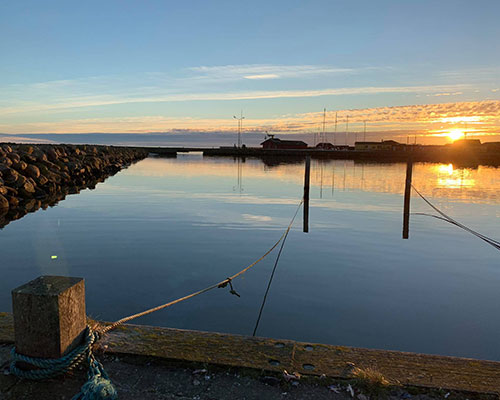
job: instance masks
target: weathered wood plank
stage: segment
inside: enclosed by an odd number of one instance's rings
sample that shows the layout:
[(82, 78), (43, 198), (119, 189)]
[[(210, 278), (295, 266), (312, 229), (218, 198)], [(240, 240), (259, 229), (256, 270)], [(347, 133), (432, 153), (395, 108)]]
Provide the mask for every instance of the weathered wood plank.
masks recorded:
[(4, 312), (0, 312), (0, 343), (14, 343), (14, 324), (13, 315), (9, 313)]

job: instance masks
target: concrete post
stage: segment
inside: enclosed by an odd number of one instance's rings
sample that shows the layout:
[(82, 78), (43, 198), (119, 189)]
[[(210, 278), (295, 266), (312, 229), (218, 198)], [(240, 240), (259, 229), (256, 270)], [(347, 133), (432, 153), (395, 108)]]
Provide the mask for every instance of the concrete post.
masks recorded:
[(59, 358), (67, 353), (80, 344), (86, 327), (85, 294), (84, 279), (76, 278), (57, 276), (42, 276), (13, 290), (12, 295), (16, 351), (21, 354), (33, 357), (48, 358)]

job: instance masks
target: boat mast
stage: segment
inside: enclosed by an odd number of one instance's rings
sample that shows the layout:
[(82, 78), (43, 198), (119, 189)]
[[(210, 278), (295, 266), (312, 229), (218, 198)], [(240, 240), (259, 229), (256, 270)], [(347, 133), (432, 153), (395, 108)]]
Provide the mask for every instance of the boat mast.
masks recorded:
[(326, 108), (324, 108), (323, 119), (323, 137), (322, 142), (325, 143), (326, 143), (326, 133), (325, 129), (326, 123)]
[(347, 146), (348, 131), (348, 127), (349, 117), (347, 114), (346, 121), (346, 125), (345, 140), (345, 145)]

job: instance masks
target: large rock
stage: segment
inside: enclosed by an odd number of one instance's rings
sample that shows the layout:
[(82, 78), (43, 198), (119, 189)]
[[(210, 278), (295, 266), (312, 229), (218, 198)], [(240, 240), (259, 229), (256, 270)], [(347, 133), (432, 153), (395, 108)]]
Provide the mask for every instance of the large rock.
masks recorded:
[(22, 171), (26, 169), (28, 165), (27, 163), (21, 160), (21, 161), (13, 163), (12, 167), (18, 171)]
[(22, 197), (27, 198), (32, 197), (32, 196), (35, 192), (35, 188), (32, 183), (26, 180), (22, 186), (18, 187), (18, 192)]
[(21, 157), (16, 153), (12, 152), (8, 154), (7, 155), (7, 156), (14, 164), (19, 162), (21, 161)]
[(44, 152), (39, 149), (35, 149), (33, 153), (33, 156), (36, 158), (37, 162), (45, 162), (48, 160), (47, 156)]
[(18, 174), (17, 178), (13, 184), (16, 188), (18, 188), (22, 186), (26, 183), (27, 179), (26, 177), (20, 174)]
[(0, 195), (0, 209), (8, 209), (9, 207), (9, 203), (7, 199), (2, 195)]
[(48, 181), (48, 180), (44, 175), (40, 175), (34, 180), (38, 183), (37, 184), (42, 186), (46, 184)]
[(18, 172), (11, 168), (7, 168), (6, 170), (2, 171), (3, 177), (6, 183), (9, 184), (15, 183), (17, 180), (19, 175)]
[(31, 146), (28, 146), (24, 147), (24, 152), (27, 154), (32, 154), (34, 150), (35, 149)]
[(4, 158), (0, 158), (0, 166), (2, 165), (8, 167), (12, 166), (12, 161), (7, 157), (2, 157)]
[(8, 201), (11, 207), (17, 207), (19, 205), (19, 201), (17, 197), (13, 196), (9, 196), (8, 199)]
[(49, 148), (47, 151), (47, 157), (50, 161), (54, 162), (57, 161), (58, 157), (58, 155), (57, 151), (53, 148)]
[(25, 171), (26, 175), (34, 179), (37, 179), (40, 175), (40, 171), (38, 167), (34, 165), (30, 164), (32, 165), (28, 165)]

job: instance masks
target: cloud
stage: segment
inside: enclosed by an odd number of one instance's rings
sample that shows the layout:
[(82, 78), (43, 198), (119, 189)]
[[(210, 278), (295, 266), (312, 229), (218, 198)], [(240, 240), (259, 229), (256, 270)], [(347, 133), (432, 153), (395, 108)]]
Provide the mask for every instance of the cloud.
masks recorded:
[(230, 80), (245, 79), (264, 79), (303, 78), (324, 75), (354, 73), (365, 69), (341, 68), (335, 68), (330, 66), (314, 65), (294, 65), (290, 66), (282, 65), (256, 64), (249, 64), (246, 65), (201, 66), (189, 68), (189, 71), (196, 72), (200, 79)]
[(472, 68), (456, 70), (451, 70), (437, 72), (439, 77), (451, 80), (458, 82), (468, 81), (469, 82), (491, 82), (492, 79), (497, 80), (500, 73), (500, 66), (495, 66), (493, 67), (488, 67)]
[[(366, 121), (370, 138), (388, 135), (406, 137), (408, 132), (422, 136), (445, 131), (454, 128), (463, 128), (467, 122), (467, 128), (471, 135), (497, 135), (500, 130), (500, 100), (478, 102), (465, 102), (387, 107), (326, 111), (327, 132), (333, 132), (335, 117), (338, 121), (337, 132), (344, 134), (346, 118), (349, 115), (349, 132), (363, 132), (363, 122)], [(175, 132), (179, 133), (202, 132), (235, 132), (234, 120), (226, 118), (178, 118), (159, 116), (136, 116), (127, 117), (88, 118), (26, 123), (11, 125), (0, 123), (0, 131), (19, 133), (33, 132), (44, 133), (82, 133), (87, 132), (120, 133)], [(274, 118), (251, 118), (245, 120), (244, 132), (270, 132), (293, 133), (316, 132), (323, 122), (323, 112), (281, 115)]]
[(301, 98), (325, 96), (360, 95), (368, 95), (388, 93), (423, 93), (439, 91), (447, 91), (467, 87), (467, 85), (457, 85), (403, 86), (338, 88), (311, 90), (287, 90), (265, 91), (225, 92), (201, 93), (184, 93), (180, 94), (174, 93), (152, 96), (141, 96), (139, 92), (133, 96), (118, 96), (108, 95), (71, 98), (54, 102), (32, 103), (9, 107), (0, 107), (0, 115), (9, 115), (7, 114), (56, 111), (68, 109), (135, 103), (179, 102), (190, 101), (221, 101), (267, 99), (290, 98)]
[(427, 94), (427, 96), (434, 97), (447, 96), (451, 96), (460, 95), (464, 93), (460, 91), (456, 92), (450, 93), (443, 93)]
[(246, 79), (274, 79), (279, 78), (279, 75), (275, 74), (261, 74), (257, 75), (249, 75), (243, 77)]
[(12, 135), (2, 136), (0, 133), (0, 142), (5, 142), (10, 143), (8, 142), (23, 143), (38, 143), (40, 144), (53, 143), (53, 141), (47, 139), (33, 138), (24, 137), (17, 135)]

